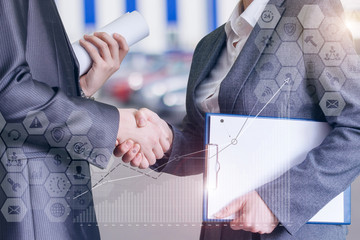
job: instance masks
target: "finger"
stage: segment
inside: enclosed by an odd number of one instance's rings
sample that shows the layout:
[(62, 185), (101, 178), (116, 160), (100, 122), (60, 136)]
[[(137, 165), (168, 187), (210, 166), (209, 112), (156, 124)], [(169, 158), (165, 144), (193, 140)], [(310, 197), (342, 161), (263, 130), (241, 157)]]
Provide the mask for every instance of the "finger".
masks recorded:
[(124, 155), (126, 153), (133, 147), (134, 143), (132, 140), (128, 140), (123, 143), (117, 146), (114, 150), (114, 152), (113, 152), (116, 157), (120, 157)]
[(143, 150), (143, 154), (148, 161), (150, 165), (152, 165), (156, 162), (156, 158), (153, 152), (151, 151), (153, 150)]
[[(157, 160), (158, 159), (162, 159), (164, 155), (163, 149), (162, 148), (160, 144), (158, 144), (153, 148), (153, 152)], [(154, 162), (150, 162), (150, 166), (151, 165), (155, 164), (156, 160)]]
[(170, 142), (169, 140), (166, 136), (162, 136), (159, 141), (163, 152), (165, 153), (169, 151), (168, 150), (170, 149)]
[[(103, 61), (103, 60), (100, 55), (96, 47), (88, 41), (86, 41), (82, 39), (79, 40), (80, 45), (84, 48), (89, 55), (93, 62), (98, 62)], [(86, 39), (85, 35), (84, 38)]]
[(136, 122), (138, 127), (145, 127), (147, 124), (147, 118), (144, 111), (143, 111), (140, 110), (136, 112), (135, 115)]
[(129, 51), (129, 47), (127, 43), (125, 38), (119, 34), (115, 33), (113, 36), (113, 37), (117, 42), (119, 47), (118, 52), (119, 50), (119, 56), (121, 60), (124, 58)]
[(141, 154), (137, 154), (134, 159), (130, 162), (131, 166), (135, 167), (139, 167), (141, 163), (142, 159), (142, 155)]
[[(143, 156), (139, 167), (139, 168), (144, 169), (146, 169), (150, 166), (148, 160), (144, 157)], [(140, 152), (139, 154), (141, 154)]]
[(217, 218), (224, 218), (232, 215), (239, 211), (241, 211), (243, 207), (243, 198), (239, 198), (233, 201), (228, 205), (222, 209), (217, 213), (214, 216)]
[(134, 160), (134, 159), (140, 150), (140, 146), (139, 144), (135, 144), (133, 148), (124, 155), (122, 160), (124, 161), (122, 162), (128, 163)]
[(108, 44), (96, 36), (92, 35), (86, 35), (85, 34), (84, 39), (94, 45), (97, 49), (99, 53), (103, 60), (104, 60), (107, 62), (111, 60), (113, 60), (112, 59)]
[(110, 55), (118, 64), (120, 67), (119, 50), (119, 45), (117, 41), (112, 37), (108, 34), (104, 32), (95, 32), (94, 35), (99, 38), (106, 43), (107, 43), (110, 53)]

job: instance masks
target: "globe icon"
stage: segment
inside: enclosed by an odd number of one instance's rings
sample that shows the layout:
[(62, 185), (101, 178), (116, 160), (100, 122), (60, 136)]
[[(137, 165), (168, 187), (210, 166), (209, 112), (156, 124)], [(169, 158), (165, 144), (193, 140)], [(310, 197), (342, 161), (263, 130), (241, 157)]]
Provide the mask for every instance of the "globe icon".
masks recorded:
[(65, 208), (63, 204), (59, 203), (55, 203), (51, 205), (50, 209), (50, 213), (55, 217), (60, 217), (64, 215), (65, 213)]

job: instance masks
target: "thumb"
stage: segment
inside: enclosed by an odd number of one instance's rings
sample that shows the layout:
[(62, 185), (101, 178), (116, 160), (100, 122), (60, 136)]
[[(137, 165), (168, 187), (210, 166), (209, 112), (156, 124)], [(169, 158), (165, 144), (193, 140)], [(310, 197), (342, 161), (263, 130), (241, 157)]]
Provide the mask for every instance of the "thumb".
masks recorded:
[(140, 110), (139, 110), (135, 113), (135, 117), (137, 125), (140, 128), (145, 127), (147, 125), (147, 121), (146, 116), (144, 112)]
[(229, 204), (223, 208), (218, 212), (215, 214), (214, 215), (215, 218), (225, 218), (230, 216), (236, 213), (237, 212), (242, 210), (244, 203), (244, 201), (242, 197), (239, 198), (234, 200)]

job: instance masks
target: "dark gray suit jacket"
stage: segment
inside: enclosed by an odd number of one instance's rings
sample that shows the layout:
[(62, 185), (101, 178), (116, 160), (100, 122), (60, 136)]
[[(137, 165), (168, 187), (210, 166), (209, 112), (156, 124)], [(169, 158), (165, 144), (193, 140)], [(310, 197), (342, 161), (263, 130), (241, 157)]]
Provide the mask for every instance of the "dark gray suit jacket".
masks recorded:
[(91, 191), (79, 198), (74, 197), (91, 188), (89, 163), (105, 168), (115, 144), (119, 118), (117, 108), (79, 97), (78, 64), (68, 40), (53, 0), (0, 0), (0, 130), (1, 134), (0, 145), (0, 179), (1, 183), (0, 194), (0, 239), (99, 239), (99, 233), (94, 212)]
[[(270, 0), (234, 65), (221, 85), (219, 99), (220, 113), (248, 115), (257, 115), (288, 77), (291, 83), (285, 85), (261, 113), (261, 116), (308, 119), (319, 121), (326, 121), (334, 128), (320, 146), (309, 152), (303, 163), (292, 168), (281, 177), (256, 190), (281, 223), (271, 234), (261, 236), (240, 231), (232, 231), (227, 227), (204, 227), (201, 235), (201, 239), (277, 239), (345, 239), (347, 227), (336, 225), (316, 225), (306, 224), (308, 220), (333, 198), (346, 189), (359, 174), (360, 168), (360, 104), (360, 61), (355, 51), (349, 34), (341, 18), (344, 11), (339, 0)], [(187, 111), (182, 130), (174, 129), (174, 140), (171, 154), (163, 171), (181, 176), (202, 173), (204, 169), (204, 154), (188, 154), (201, 151), (204, 147), (204, 114), (195, 103), (195, 92), (198, 85), (205, 79), (218, 59), (219, 54), (226, 44), (226, 36), (223, 25), (201, 40), (195, 49), (187, 90)]]

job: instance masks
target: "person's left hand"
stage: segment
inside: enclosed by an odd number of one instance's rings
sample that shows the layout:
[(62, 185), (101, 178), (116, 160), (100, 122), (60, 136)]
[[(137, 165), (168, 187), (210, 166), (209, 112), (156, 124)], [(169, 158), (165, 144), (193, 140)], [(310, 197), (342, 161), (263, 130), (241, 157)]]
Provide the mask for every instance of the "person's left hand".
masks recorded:
[(90, 97), (98, 90), (99, 90), (109, 77), (119, 69), (121, 63), (128, 52), (129, 48), (127, 44), (125, 39), (119, 34), (114, 34), (112, 38), (108, 33), (102, 32), (95, 32), (94, 35), (85, 35), (83, 39), (80, 40), (80, 45), (87, 51), (91, 58), (93, 63), (91, 68), (87, 73), (80, 77), (80, 84), (81, 88), (86, 96)]
[(240, 230), (249, 231), (255, 233), (266, 234), (270, 233), (275, 229), (279, 222), (278, 220), (258, 194), (255, 190), (249, 193), (236, 199), (217, 213), (216, 212), (215, 217), (221, 219), (235, 214), (235, 219), (229, 224), (233, 230)]

